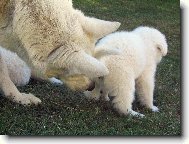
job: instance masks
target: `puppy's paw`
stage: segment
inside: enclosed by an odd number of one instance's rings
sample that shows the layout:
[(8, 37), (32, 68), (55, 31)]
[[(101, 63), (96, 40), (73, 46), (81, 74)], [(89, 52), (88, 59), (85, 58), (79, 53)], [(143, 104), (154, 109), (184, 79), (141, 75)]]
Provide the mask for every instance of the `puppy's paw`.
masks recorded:
[(114, 103), (114, 108), (122, 115), (123, 114), (124, 115), (128, 115), (136, 117), (143, 118), (145, 115), (142, 114), (132, 110), (131, 108), (127, 108), (129, 107), (123, 103), (119, 103), (118, 101), (118, 103)]
[(90, 99), (99, 100), (100, 96), (94, 94), (93, 92), (89, 91), (85, 91), (84, 94), (86, 98)]
[(159, 112), (159, 108), (155, 106), (152, 106), (151, 110), (154, 112)]
[(110, 98), (107, 96), (105, 96), (104, 99), (104, 101), (110, 101)]
[(91, 96), (91, 91), (86, 91), (84, 92), (83, 92), (85, 96), (85, 97), (90, 98)]
[(141, 118), (145, 117), (145, 115), (132, 110), (129, 110), (129, 115), (136, 117), (140, 117)]

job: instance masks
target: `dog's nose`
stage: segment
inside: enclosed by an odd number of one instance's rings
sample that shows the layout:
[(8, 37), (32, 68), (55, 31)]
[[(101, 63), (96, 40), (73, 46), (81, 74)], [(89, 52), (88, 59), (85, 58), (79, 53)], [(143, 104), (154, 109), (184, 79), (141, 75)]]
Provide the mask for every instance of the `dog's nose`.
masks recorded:
[(87, 91), (92, 91), (95, 87), (95, 82), (91, 82), (88, 88), (87, 87)]

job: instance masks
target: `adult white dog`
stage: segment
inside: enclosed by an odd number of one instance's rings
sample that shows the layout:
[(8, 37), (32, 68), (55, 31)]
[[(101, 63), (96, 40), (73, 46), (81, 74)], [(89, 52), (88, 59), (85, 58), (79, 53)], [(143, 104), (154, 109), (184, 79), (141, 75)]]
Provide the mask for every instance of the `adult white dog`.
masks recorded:
[[(156, 69), (157, 65), (161, 60), (161, 58), (167, 54), (167, 44), (165, 36), (160, 32), (156, 29), (148, 27), (140, 27), (130, 32), (118, 32), (111, 34), (100, 40), (95, 49), (95, 53), (99, 53), (98, 54), (97, 58), (106, 65), (110, 73), (106, 76), (96, 79), (95, 80), (95, 88), (92, 92), (86, 91), (85, 95), (90, 98), (99, 99), (100, 95), (109, 100), (108, 96), (114, 96), (114, 99), (112, 101), (114, 107), (119, 112), (125, 115), (129, 114), (133, 115), (144, 116), (144, 115), (139, 113), (132, 110), (132, 103), (134, 99), (135, 85), (138, 93), (140, 102), (144, 105), (149, 108), (153, 111), (158, 111), (157, 107), (153, 105), (153, 96), (155, 76)], [(120, 50), (122, 54), (118, 55), (99, 55), (100, 51), (103, 51), (108, 48), (109, 50), (110, 48)]]
[[(0, 45), (5, 48), (15, 52), (27, 63), (32, 70), (32, 76), (39, 78), (58, 77), (63, 80), (70, 87), (75, 90), (83, 90), (89, 87), (90, 83), (89, 77), (90, 78), (102, 76), (108, 74), (108, 70), (104, 64), (92, 57), (92, 50), (94, 47), (97, 40), (118, 29), (121, 23), (115, 22), (111, 22), (100, 20), (95, 18), (87, 17), (81, 12), (73, 8), (71, 0), (0, 0)], [(24, 94), (20, 93), (12, 82), (8, 73), (6, 64), (3, 59), (3, 53), (0, 53), (0, 87), (3, 91), (6, 97), (16, 102), (20, 102), (22, 104), (37, 104), (41, 102), (36, 98), (25, 97)]]

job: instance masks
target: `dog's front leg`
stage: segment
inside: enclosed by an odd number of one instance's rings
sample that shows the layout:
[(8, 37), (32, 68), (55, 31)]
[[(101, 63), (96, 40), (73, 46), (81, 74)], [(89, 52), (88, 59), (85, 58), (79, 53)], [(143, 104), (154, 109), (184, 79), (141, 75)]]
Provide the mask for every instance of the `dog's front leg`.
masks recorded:
[(5, 96), (6, 97), (14, 102), (23, 104), (24, 105), (37, 104), (41, 103), (41, 100), (40, 99), (36, 97), (31, 94), (20, 93), (14, 84), (11, 80), (9, 76), (9, 75), (8, 71), (7, 66), (0, 52), (0, 90), (1, 88)]

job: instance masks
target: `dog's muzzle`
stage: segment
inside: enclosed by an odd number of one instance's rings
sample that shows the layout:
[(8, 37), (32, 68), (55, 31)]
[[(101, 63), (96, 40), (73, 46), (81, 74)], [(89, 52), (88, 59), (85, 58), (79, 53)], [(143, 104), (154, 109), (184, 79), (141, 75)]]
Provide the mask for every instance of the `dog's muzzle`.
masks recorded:
[(95, 87), (95, 82), (91, 82), (89, 85), (89, 86), (86, 90), (88, 91), (92, 91)]

